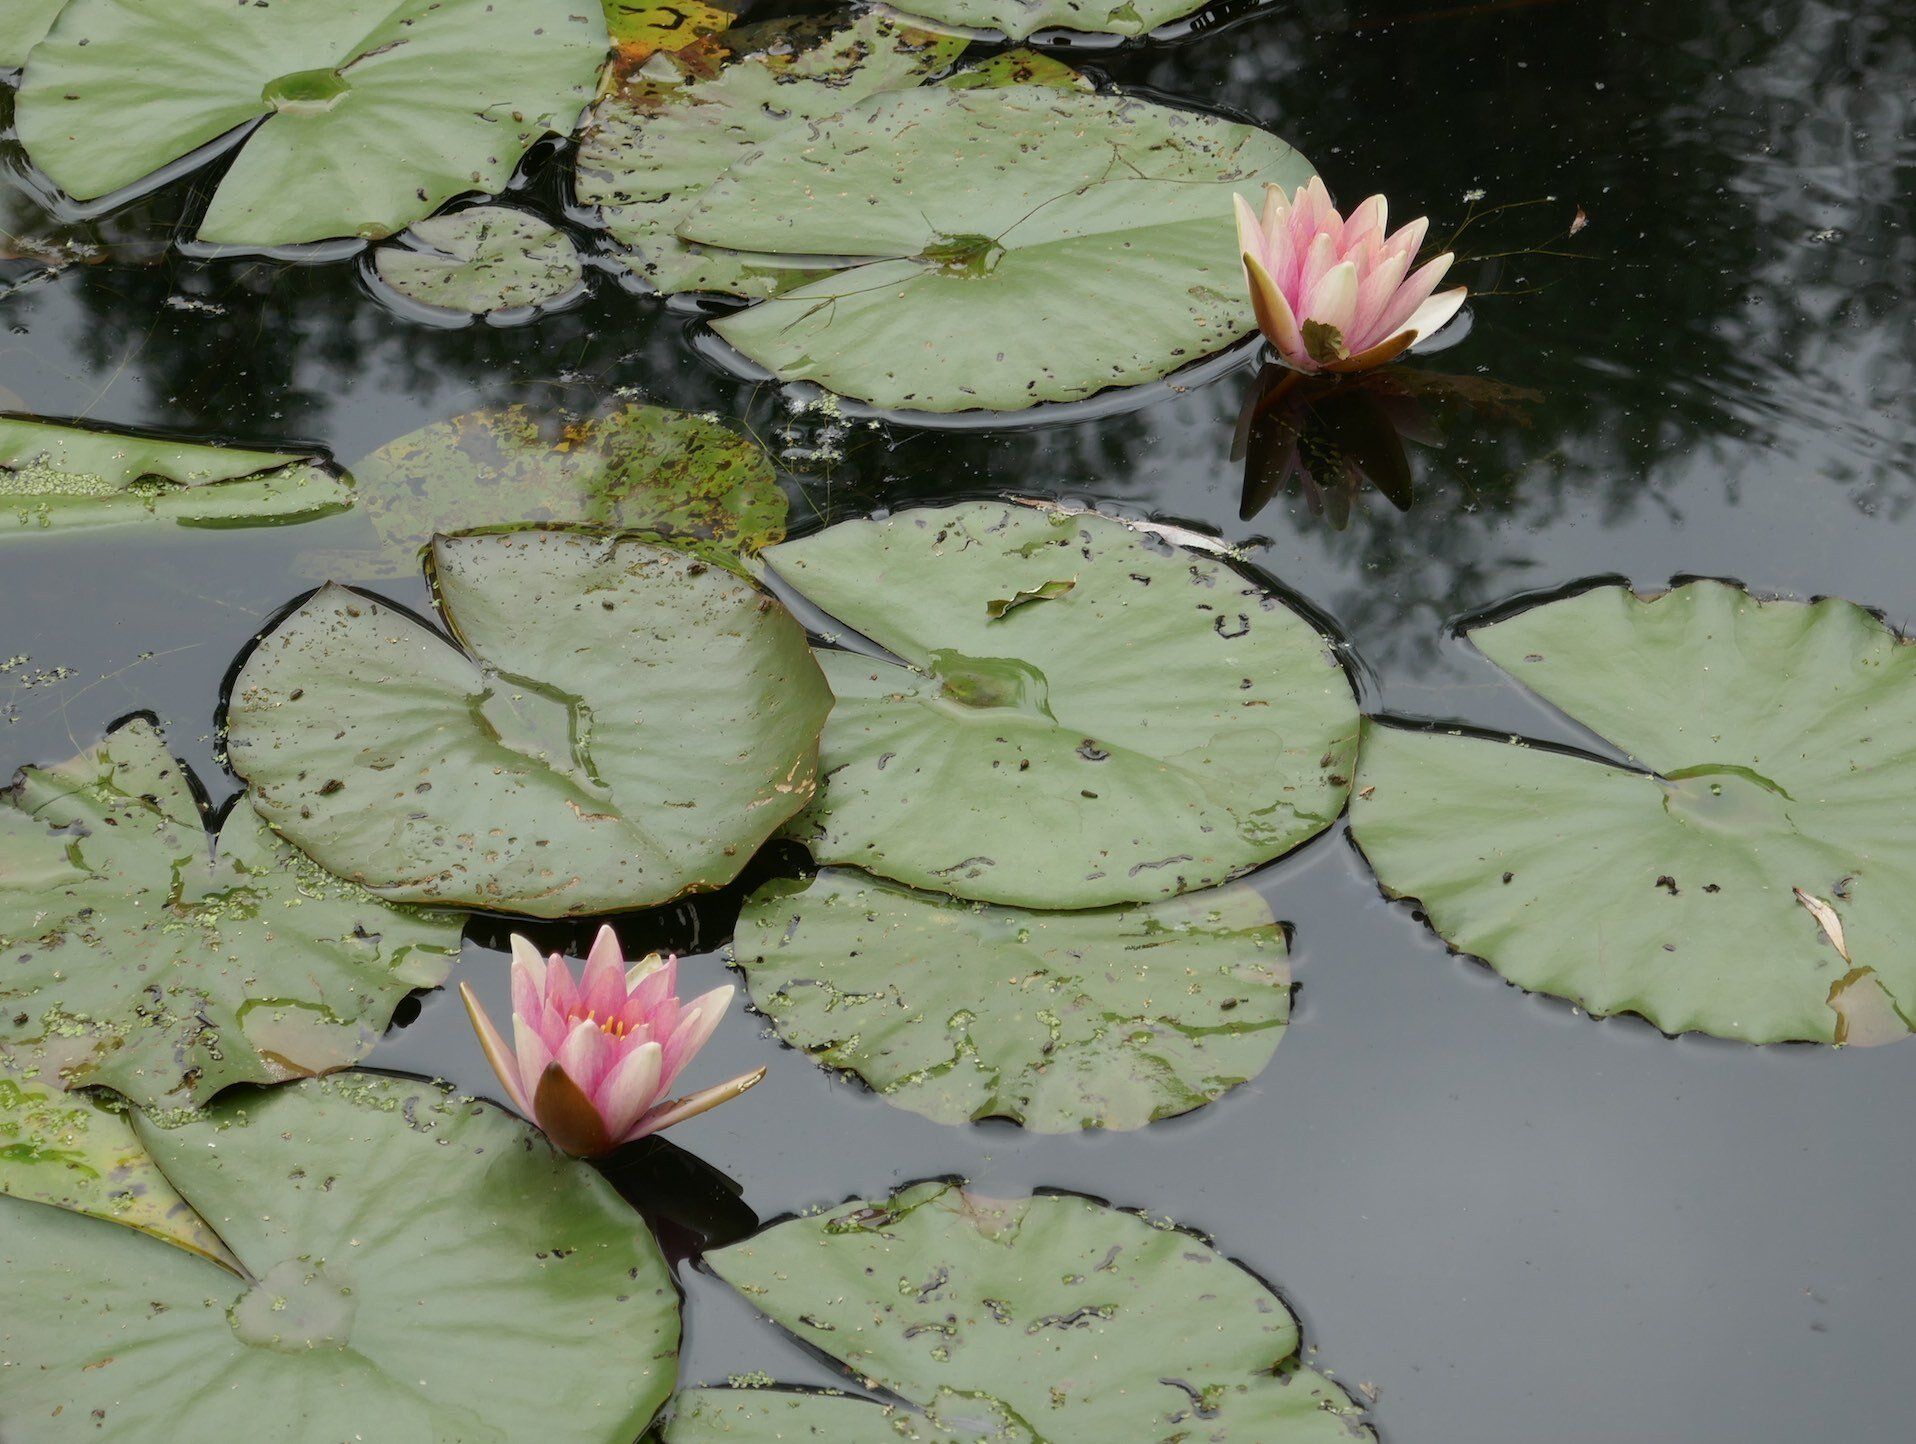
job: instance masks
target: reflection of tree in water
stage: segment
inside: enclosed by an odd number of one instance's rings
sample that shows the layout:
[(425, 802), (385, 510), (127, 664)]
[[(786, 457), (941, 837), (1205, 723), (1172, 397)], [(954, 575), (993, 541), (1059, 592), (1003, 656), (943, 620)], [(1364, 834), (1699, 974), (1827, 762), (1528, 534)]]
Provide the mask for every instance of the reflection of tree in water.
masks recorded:
[[(1490, 204), (1557, 195), (1565, 221), (1574, 203), (1589, 208), (1588, 250), (1614, 258), (1580, 263), (1506, 262), (1494, 275), (1501, 290), (1548, 284), (1543, 295), (1479, 310), (1486, 324), (1471, 353), (1494, 374), (1531, 383), (1532, 353), (1554, 350), (1577, 385), (1553, 384), (1562, 428), (1587, 469), (1627, 492), (1648, 469), (1706, 446), (1719, 463), (1752, 444), (1786, 450), (1805, 472), (1903, 504), (1912, 433), (1898, 401), (1916, 381), (1916, 252), (1899, 223), (1907, 208), (1908, 86), (1916, 45), (1902, 0), (1833, 7), (1795, 0), (1755, 7), (1727, 0), (1648, 8), (1626, 4), (1320, 3), (1273, 8), (1214, 47), (1200, 40), (1126, 65), (1125, 75), (1246, 108), (1310, 154), (1347, 199), (1374, 188), (1434, 213), (1436, 235), (1459, 216), (1465, 188), (1491, 188)], [(1528, 222), (1467, 238), (1464, 250), (1497, 250)]]
[[(1485, 417), (1451, 427), (1442, 450), (1412, 452), (1413, 509), (1358, 504), (1337, 533), (1295, 495), (1242, 520), (1230, 435), (1252, 373), (1100, 419), (1025, 431), (927, 432), (786, 409), (770, 390), (724, 376), (687, 344), (687, 317), (601, 279), (587, 303), (526, 328), (437, 331), (401, 322), (363, 292), (354, 265), (172, 258), (164, 267), (80, 267), (0, 303), (31, 335), (13, 340), (15, 359), (80, 372), (63, 392), (85, 401), (124, 366), (101, 417), (192, 432), (322, 441), (347, 460), (426, 421), (506, 402), (590, 409), (622, 386), (653, 402), (740, 418), (802, 473), (794, 523), (958, 495), (1009, 492), (1101, 499), (1213, 526), (1234, 540), (1272, 539), (1271, 551), (1383, 660), (1427, 647), (1429, 625), (1518, 589), (1558, 527), (1704, 515), (1786, 485), (1895, 517), (1909, 504), (1913, 430), (1900, 402), (1916, 382), (1916, 248), (1897, 226), (1911, 153), (1905, 83), (1916, 48), (1893, 0), (1836, 9), (1791, 0), (1751, 10), (1727, 0), (1679, 6), (1295, 0), (1214, 35), (1091, 58), (1121, 81), (1242, 109), (1299, 144), (1347, 200), (1375, 187), (1397, 198), (1399, 215), (1429, 209), (1440, 232), (1464, 213), (1464, 192), (1483, 187), (1487, 205), (1552, 196), (1556, 201), (1468, 232), (1466, 250), (1518, 249), (1589, 210), (1583, 262), (1520, 254), (1464, 267), (1473, 285), (1506, 293), (1479, 303), (1468, 343), (1415, 364), (1542, 390), (1529, 429)], [(547, 149), (525, 197), (554, 215), (562, 185)], [(169, 309), (181, 295), (215, 303), (223, 312)]]

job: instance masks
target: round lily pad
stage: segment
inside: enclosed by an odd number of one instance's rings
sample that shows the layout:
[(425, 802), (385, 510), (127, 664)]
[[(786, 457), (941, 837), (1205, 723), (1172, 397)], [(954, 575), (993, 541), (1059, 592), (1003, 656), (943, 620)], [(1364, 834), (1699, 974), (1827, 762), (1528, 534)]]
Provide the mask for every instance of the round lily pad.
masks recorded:
[(1285, 1029), (1290, 998), (1285, 939), (1260, 895), (1240, 884), (1148, 904), (1082, 912), (1044, 913), (956, 900), (829, 869), (806, 882), (775, 880), (751, 896), (740, 915), (733, 947), (758, 1009), (771, 1018), (782, 1038), (828, 1065), (855, 1073), (889, 1101), (946, 1124), (1003, 1116), (1044, 1132), (1136, 1127), (1202, 1106), (1264, 1069)]
[(189, 776), (150, 723), (135, 718), (68, 763), (24, 770), (0, 803), (0, 955), (5, 964), (0, 1056), (12, 1069), (70, 1086), (105, 1085), (146, 1106), (190, 1106), (237, 1082), (273, 1082), (345, 1066), (366, 1055), (407, 993), (443, 983), (458, 952), (463, 920), (454, 913), (399, 910), (316, 867), (242, 806), (231, 810), (212, 841)]
[(783, 540), (789, 505), (765, 450), (715, 417), (632, 403), (597, 417), (514, 406), (470, 412), (401, 436), (354, 464), (359, 507), (386, 546), (383, 557), (337, 559), (358, 577), (416, 575), (419, 550), (434, 534), (543, 523), (580, 523), (667, 538), (707, 560), (737, 568), (741, 555)]
[(778, 603), (743, 578), (675, 549), (627, 537), (537, 530), (435, 540), (431, 555), (439, 603), (460, 648), (401, 612), (340, 586), (325, 586), (264, 637), (235, 678), (228, 713), (229, 754), (261, 816), (329, 869), (395, 901), (467, 904), (540, 916), (570, 916), (652, 905), (732, 881), (761, 843), (809, 801), (815, 783), (819, 731), (832, 700), (799, 626)]
[(676, 1368), (678, 1298), (662, 1256), (643, 1223), (594, 1170), (560, 1156), (537, 1134), (498, 1110), (406, 1079), (348, 1075), (219, 1101), (205, 1119), (168, 1131), (135, 1121), (152, 1159), (243, 1265), (241, 1274), (122, 1226), (37, 1203), (0, 1197), (0, 1265), (9, 1303), (0, 1321), (0, 1434), (24, 1444), (93, 1440), (538, 1440), (558, 1444), (630, 1444), (668, 1395)]
[(1519, 741), (1373, 725), (1364, 738), (1351, 830), (1389, 893), (1418, 898), (1433, 927), (1457, 949), (1476, 955), (1523, 988), (1570, 998), (1592, 1014), (1639, 1013), (1670, 1035), (1694, 1030), (1748, 1042), (1877, 1040), (1907, 1035), (1916, 1016), (1916, 799), (1916, 650), (1868, 612), (1846, 601), (1759, 601), (1735, 586), (1698, 581), (1649, 599), (1606, 585), (1474, 629), (1470, 638), (1491, 660), (1628, 757), (1625, 764)]
[[(995, 1201), (943, 1182), (912, 1185), (887, 1199), (796, 1218), (705, 1257), (709, 1268), (805, 1344), (837, 1360), (866, 1383), (933, 1414), (932, 1424), (952, 1430), (962, 1408), (983, 1419), (1019, 1420), (1049, 1444), (1109, 1444), (1120, 1440), (1201, 1439), (1210, 1444), (1340, 1444), (1371, 1437), (1356, 1404), (1327, 1378), (1301, 1364), (1297, 1321), (1268, 1286), (1193, 1235), (1084, 1198), (1057, 1194)], [(776, 1440), (777, 1414), (740, 1439)]]
[(351, 481), (322, 465), (315, 456), (202, 445), (21, 417), (0, 417), (0, 539), (27, 532), (70, 531), (148, 520), (198, 527), (230, 527), (303, 521), (346, 510), (354, 503)]
[(71, 0), (27, 59), (16, 107), (17, 132), (33, 163), (69, 196), (86, 202), (122, 191), (242, 127), (247, 130), (207, 209), (198, 237), (205, 242), (268, 247), (340, 237), (381, 237), (402, 230), (458, 194), (502, 190), (527, 148), (543, 134), (570, 132), (592, 93), (610, 44), (600, 7), (561, 0), (390, 0), (376, 7), (325, 0), (276, 0), (270, 4), (235, 4), (230, 0), (170, 0), (164, 5), (127, 4), (120, 0)]
[(1023, 39), (1040, 30), (1063, 30), (1130, 37), (1143, 34), (1202, 9), (1209, 0), (906, 0), (899, 8), (951, 25), (996, 31), (1010, 39)]
[(772, 136), (713, 185), (678, 229), (679, 238), (699, 245), (791, 257), (844, 256), (859, 262), (719, 321), (713, 329), (747, 357), (787, 381), (808, 381), (878, 406), (935, 412), (1017, 409), (1153, 380), (1233, 344), (1255, 330), (1231, 218), (1232, 192), (1259, 199), (1266, 182), (1294, 188), (1313, 173), (1293, 148), (1263, 130), (1133, 97), (1032, 85), (924, 88), (882, 95), (809, 126)]
[(221, 1242), (173, 1188), (136, 1136), (124, 1103), (86, 1091), (67, 1091), (0, 1066), (0, 1194), (50, 1204), (133, 1227), (229, 1266), (235, 1263)]
[(1155, 543), (1111, 518), (982, 502), (845, 523), (765, 552), (776, 574), (835, 619), (890, 650), (898, 663), (844, 650), (820, 653), (837, 700), (821, 746), (827, 783), (793, 830), (823, 863), (850, 863), (920, 888), (1028, 908), (1086, 908), (1158, 898), (1216, 884), (1294, 848), (1331, 824), (1343, 806), (1358, 729), (1352, 687), (1322, 634), (1283, 601), (1220, 562)]
[(377, 278), (403, 298), (432, 309), (475, 316), (509, 312), (530, 312), (576, 296), (583, 284), (583, 265), (571, 238), (543, 219), (510, 207), (486, 205), (417, 221), (400, 238), (403, 243), (378, 247), (372, 261)]

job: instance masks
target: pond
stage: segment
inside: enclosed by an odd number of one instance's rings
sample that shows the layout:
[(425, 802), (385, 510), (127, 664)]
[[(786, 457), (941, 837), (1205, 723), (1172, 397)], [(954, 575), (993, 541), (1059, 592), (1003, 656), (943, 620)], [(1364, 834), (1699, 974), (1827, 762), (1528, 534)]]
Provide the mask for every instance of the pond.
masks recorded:
[[(79, 963), (138, 968), (168, 926), (270, 954), (248, 1057), (182, 1060), (194, 1026), (157, 976), (112, 1039), (140, 1067), (90, 1080), (157, 1110), (138, 1136), (202, 1216), (181, 1242), (264, 1276), (210, 1335), (169, 1334), (174, 1386), (91, 1363), (141, 1336), (47, 1301), (98, 1285), (96, 1220), (25, 1234), (27, 1201), (0, 1198), (0, 1258), (29, 1282), (0, 1325), (0, 1360), (63, 1339), (58, 1388), (0, 1368), (0, 1436), (160, 1440), (183, 1408), (205, 1436), (508, 1439), (527, 1417), (579, 1441), (634, 1438), (672, 1384), (672, 1287), (610, 1196), (497, 1114), (463, 1115), (414, 1079), (509, 1103), (457, 991), (508, 1017), (510, 936), (580, 959), (609, 921), (626, 958), (675, 952), (683, 997), (738, 987), (686, 1084), (768, 1071), (749, 1093), (595, 1164), (657, 1235), (683, 1300), (677, 1383), (849, 1390), (801, 1434), (685, 1398), (667, 1444), (713, 1439), (1612, 1441), (1900, 1438), (1916, 1167), (1892, 1156), (1916, 1073), (1906, 1034), (1916, 956), (1909, 632), (1916, 627), (1916, 279), (1909, 11), (1893, 0), (1644, 6), (1589, 0), (1269, 0), (1132, 23), (1125, 39), (1048, 30), (987, 81), (948, 82), (1004, 40), (845, 41), (836, 9), (761, 32), (778, 56), (710, 122), (652, 91), (575, 146), (540, 119), (590, 102), (605, 44), (594, 28), (469, 45), (425, 78), (392, 64), (206, 63), (186, 39), (99, 32), (136, 80), (118, 112), (65, 72), (83, 119), (34, 117), (30, 58), (0, 176), (0, 411), (162, 440), (128, 479), (246, 447), (274, 484), (196, 519), (64, 525), (5, 495), (0, 681), (4, 767), (55, 768), (113, 736), (117, 824), (190, 785), (269, 881), (234, 881), (172, 813), (140, 899), (109, 881), (39, 982), (23, 983), (66, 863), (19, 840), (62, 814), (29, 779), (0, 848), (0, 997), (66, 1020), (0, 1030), (1, 1189), (59, 1152), (22, 1119), (11, 1076), (72, 1065), (101, 1037)], [(1345, 209), (1376, 191), (1453, 242), (1465, 313), (1367, 381), (1299, 384), (1251, 340), (1153, 357), (1154, 336), (1208, 315), (1173, 263), (1181, 216), (1101, 174), (1073, 203), (1167, 209), (1143, 248), (1049, 290), (1013, 224), (1072, 188), (1017, 178), (1072, 130), (1203, 168), (1223, 145), (1259, 175), (1310, 162)], [(1067, 1055), (1083, 1038), (1029, 999), (1035, 970), (1149, 938), (1188, 961), (1188, 1013), (1139, 984), (1072, 1001), (1116, 1027), (1181, 1037), (1113, 1076)], [(724, 35), (790, 12), (688, 4), (642, 9), (612, 86), (714, 81), (744, 64)], [(417, 1344), (289, 1223), (339, 1173), (373, 1263), (469, 1312)], [(333, 159), (468, 125), (420, 96), (435, 85), (493, 88), (480, 148), (412, 192)], [(341, 196), (415, 220), (477, 186), (522, 218), (383, 245), (308, 241)], [(555, 1231), (533, 1271), (634, 1251), (620, 1299), (513, 1293), (513, 1228), (545, 1209)], [(462, 326), (460, 249), (503, 236), (505, 310)], [(363, 1417), (240, 1358), (274, 1352), (371, 1360), (323, 1376)], [(473, 837), (518, 827), (567, 860), (487, 873)], [(935, 0), (936, 19), (989, 27), (1105, 11)], [(859, 186), (930, 209), (917, 249), (892, 251)], [(838, 251), (873, 276), (812, 305), (778, 296)], [(403, 808), (363, 780), (369, 745), (430, 776)], [(415, 874), (388, 907), (337, 890), (391, 856)], [(632, 472), (581, 506), (567, 475), (622, 446)], [(1104, 1267), (1124, 1299), (1074, 1313), (1041, 1301)], [(1245, 665), (1242, 700), (1190, 660), (1214, 632)], [(1196, 755), (1215, 783), (1198, 815), (1155, 780)], [(395, 1111), (442, 1148), (359, 1157)], [(1211, 734), (1241, 701), (1275, 717), (1254, 747)], [(444, 1356), (471, 1348), (468, 1409), (439, 1398)], [(401, 1079), (257, 1085), (347, 1063)], [(179, 158), (270, 110), (241, 152)], [(339, 965), (339, 939), (386, 956), (376, 983)], [(606, 526), (677, 534), (690, 551), (606, 539)], [(832, 700), (820, 812), (807, 751)], [(48, 48), (113, 7), (72, 0)], [(499, 784), (504, 754), (542, 759), (536, 785)], [(1067, 791), (1018, 792), (1014, 754)], [(703, 208), (658, 219), (644, 185)], [(732, 566), (757, 573), (830, 657)], [(1244, 306), (1227, 240), (1215, 283)], [(220, 904), (164, 921), (196, 887)], [(672, 508), (643, 491), (678, 466)]]

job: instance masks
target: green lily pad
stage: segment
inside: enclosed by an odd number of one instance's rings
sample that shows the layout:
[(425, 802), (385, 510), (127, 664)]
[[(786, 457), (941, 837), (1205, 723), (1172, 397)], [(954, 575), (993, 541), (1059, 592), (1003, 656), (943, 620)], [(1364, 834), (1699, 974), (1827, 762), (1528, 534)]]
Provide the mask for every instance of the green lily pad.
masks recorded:
[(785, 381), (808, 381), (878, 406), (935, 412), (1018, 409), (1157, 379), (1249, 336), (1254, 329), (1232, 218), (1232, 192), (1260, 199), (1264, 183), (1299, 186), (1313, 173), (1297, 151), (1263, 130), (1137, 98), (1029, 85), (1004, 88), (928, 88), (883, 95), (810, 126), (772, 136), (713, 184), (677, 231), (697, 245), (792, 257), (838, 254), (861, 262), (722, 319), (713, 328), (732, 346)]
[(342, 511), (353, 505), (352, 482), (324, 466), (313, 456), (200, 445), (19, 417), (0, 417), (0, 537), (24, 531), (77, 530), (151, 519), (204, 528), (299, 522)]
[(1201, 1107), (1264, 1069), (1289, 1018), (1290, 980), (1284, 936), (1260, 895), (1240, 884), (1148, 904), (1085, 912), (1045, 913), (957, 901), (830, 869), (805, 882), (776, 879), (751, 896), (739, 917), (733, 948), (757, 1006), (785, 1040), (828, 1065), (855, 1073), (888, 1101), (948, 1124), (1002, 1116), (1042, 1132), (1132, 1128)]
[(67, 0), (7, 0), (7, 4), (0, 8), (0, 68), (13, 68), (21, 66), (34, 46), (46, 35)]
[(751, 582), (678, 550), (631, 538), (556, 530), (436, 539), (431, 555), (440, 606), (464, 650), (402, 613), (338, 585), (323, 588), (264, 637), (235, 678), (228, 714), (229, 754), (261, 815), (329, 869), (393, 900), (478, 906), (550, 917), (647, 906), (731, 882), (761, 843), (807, 803), (815, 786), (818, 735), (832, 699), (797, 622)]
[(0, 1194), (46, 1203), (133, 1227), (225, 1265), (235, 1265), (223, 1244), (173, 1188), (137, 1138), (124, 1106), (87, 1092), (68, 1092), (0, 1066)]
[(547, 132), (569, 133), (590, 98), (610, 44), (600, 7), (561, 0), (389, 0), (379, 5), (170, 0), (163, 6), (125, 4), (118, 0), (71, 0), (24, 67), (16, 110), (17, 132), (31, 159), (64, 193), (82, 202), (120, 193), (214, 141), (247, 127), (199, 228), (201, 241), (259, 247), (397, 233), (461, 193), (502, 191), (527, 148)]
[(378, 279), (399, 295), (422, 306), (476, 316), (509, 311), (530, 311), (576, 294), (583, 284), (583, 267), (576, 248), (567, 235), (537, 216), (506, 206), (477, 206), (416, 222), (400, 237), (410, 245), (385, 245), (376, 250), (372, 263)]
[[(1026, 908), (1085, 908), (1158, 898), (1216, 884), (1294, 848), (1331, 824), (1346, 799), (1358, 721), (1351, 686), (1324, 637), (1284, 602), (1217, 561), (1164, 547), (1110, 518), (985, 502), (850, 522), (768, 550), (764, 557), (783, 579), (831, 616), (888, 649), (903, 665), (848, 651), (820, 654), (837, 700), (821, 746), (826, 785), (794, 830), (822, 863), (849, 863), (921, 888)], [(1060, 578), (1076, 583), (1064, 594), (992, 617), (989, 604)]]
[(575, 183), (577, 200), (598, 208), (627, 268), (659, 292), (711, 291), (743, 296), (767, 296), (819, 273), (818, 259), (739, 255), (685, 244), (674, 233), (711, 185), (733, 163), (777, 135), (798, 131), (873, 94), (916, 86), (949, 67), (966, 46), (962, 39), (912, 28), (889, 17), (867, 12), (800, 51), (785, 45), (744, 54), (708, 77), (686, 66), (661, 78), (649, 67), (599, 103), (581, 136)]
[(0, 1434), (22, 1444), (102, 1439), (540, 1441), (544, 1444), (626, 1444), (643, 1430), (672, 1387), (679, 1334), (677, 1295), (662, 1256), (642, 1222), (594, 1170), (560, 1156), (537, 1134), (499, 1110), (409, 1080), (350, 1075), (216, 1102), (207, 1119), (167, 1131), (137, 1120), (140, 1138), (170, 1181), (219, 1234), (245, 1269), (237, 1274), (132, 1230), (37, 1203), (0, 1198), (0, 1261), (10, 1304), (0, 1323)]
[(738, 569), (741, 556), (783, 540), (790, 506), (764, 448), (714, 417), (633, 403), (598, 417), (512, 406), (475, 411), (421, 428), (383, 446), (354, 465), (358, 506), (384, 544), (382, 555), (325, 559), (359, 577), (416, 576), (419, 550), (434, 534), (531, 524), (580, 523), (666, 539), (712, 562)]
[(1208, 0), (1079, 0), (909, 0), (899, 8), (951, 25), (994, 31), (1016, 41), (1043, 29), (1135, 37), (1203, 9)]
[(151, 723), (135, 718), (115, 729), (103, 743), (56, 767), (24, 769), (0, 805), (0, 955), (6, 958), (5, 1006), (0, 1008), (0, 1061), (67, 1086), (104, 1085), (146, 1106), (198, 1104), (233, 1082), (275, 1082), (341, 1067), (365, 1056), (406, 994), (443, 983), (458, 952), (463, 919), (454, 914), (398, 910), (324, 872), (277, 838), (249, 809), (236, 806), (210, 840), (191, 780)]
[(1372, 725), (1363, 744), (1351, 830), (1389, 893), (1419, 898), (1432, 926), (1457, 949), (1479, 956), (1518, 986), (1571, 999), (1595, 1015), (1638, 1012), (1668, 1034), (1695, 1031), (1756, 1043), (1790, 1040), (1838, 1042), (1906, 1036), (1916, 1015), (1916, 821), (1916, 649), (1863, 609), (1842, 600), (1760, 602), (1734, 586), (1698, 581), (1646, 600), (1619, 586), (1598, 587), (1475, 629), (1470, 637), (1491, 660), (1631, 759), (1627, 765), (1515, 741)]
[(822, 1444), (1043, 1444), (1032, 1433), (989, 1402), (944, 1396), (923, 1415), (897, 1405), (840, 1393), (744, 1386), (682, 1390), (675, 1398), (656, 1435), (660, 1444), (736, 1444), (762, 1440), (767, 1444), (797, 1444), (809, 1440)]
[(853, 1202), (820, 1216), (801, 1216), (705, 1257), (709, 1268), (802, 1342), (831, 1356), (860, 1378), (918, 1407), (963, 1402), (1019, 1422), (1047, 1444), (1109, 1444), (1120, 1440), (1201, 1439), (1210, 1444), (1301, 1444), (1369, 1438), (1357, 1405), (1326, 1377), (1301, 1365), (1297, 1322), (1281, 1299), (1258, 1279), (1192, 1235), (1085, 1198), (1044, 1195), (1006, 1201), (983, 1198), (950, 1183), (924, 1183), (874, 1203)]

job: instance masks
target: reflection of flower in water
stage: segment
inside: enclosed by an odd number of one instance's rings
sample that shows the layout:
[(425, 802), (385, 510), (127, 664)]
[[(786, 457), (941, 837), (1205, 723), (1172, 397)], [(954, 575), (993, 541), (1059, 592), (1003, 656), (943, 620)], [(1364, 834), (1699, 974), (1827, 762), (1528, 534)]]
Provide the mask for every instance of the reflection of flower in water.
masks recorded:
[(1282, 492), (1300, 490), (1310, 511), (1341, 531), (1349, 523), (1356, 498), (1368, 484), (1400, 511), (1408, 511), (1415, 499), (1415, 479), (1405, 441), (1433, 448), (1442, 444), (1443, 424), (1464, 415), (1526, 424), (1528, 409), (1542, 393), (1484, 379), (1401, 368), (1346, 378), (1313, 378), (1281, 365), (1266, 364), (1240, 414), (1231, 457), (1245, 464), (1240, 516), (1248, 521)]

